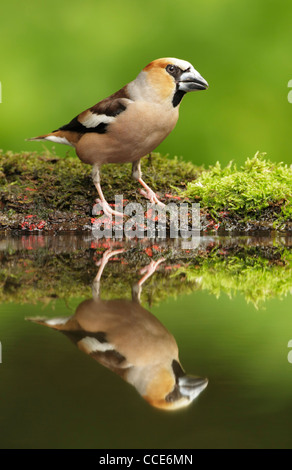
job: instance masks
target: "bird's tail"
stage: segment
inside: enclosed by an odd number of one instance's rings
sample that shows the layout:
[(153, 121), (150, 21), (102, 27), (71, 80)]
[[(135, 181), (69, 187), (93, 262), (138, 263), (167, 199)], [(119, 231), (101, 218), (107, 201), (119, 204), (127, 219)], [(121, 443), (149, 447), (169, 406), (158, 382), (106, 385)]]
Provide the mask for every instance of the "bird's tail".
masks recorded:
[(35, 137), (24, 139), (27, 141), (38, 141), (47, 140), (47, 137), (53, 134), (44, 134), (46, 135), (42, 135)]
[(53, 132), (35, 137), (26, 139), (28, 141), (45, 141), (43, 140), (51, 141), (55, 143), (59, 143), (74, 146), (74, 143), (70, 141), (70, 138), (68, 141), (68, 133), (58, 130)]
[(72, 318), (70, 317), (48, 318), (42, 317), (37, 317), (27, 317), (26, 320), (58, 330), (64, 330), (66, 323)]

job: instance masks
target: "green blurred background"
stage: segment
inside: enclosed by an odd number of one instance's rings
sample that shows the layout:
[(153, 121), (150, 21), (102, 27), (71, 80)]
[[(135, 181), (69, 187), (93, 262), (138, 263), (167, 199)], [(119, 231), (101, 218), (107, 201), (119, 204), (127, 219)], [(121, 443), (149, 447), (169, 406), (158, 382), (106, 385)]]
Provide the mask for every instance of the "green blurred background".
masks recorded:
[[(160, 152), (181, 156), (198, 164), (212, 164), (219, 160), (224, 164), (232, 158), (239, 163), (259, 150), (267, 152), (272, 160), (290, 163), (292, 105), (288, 101), (288, 82), (292, 77), (291, 47), (292, 43), (292, 3), (285, 0), (272, 1), (268, 0), (209, 0), (204, 2), (195, 0), (149, 0), (145, 2), (129, 0), (104, 2), (99, 0), (63, 1), (12, 0), (1, 6), (0, 26), (1, 46), (0, 57), (1, 61), (0, 78), (2, 86), (2, 102), (0, 106), (1, 147), (5, 150), (42, 150), (45, 144), (25, 142), (25, 138), (48, 132), (70, 121), (75, 115), (115, 91), (134, 78), (145, 65), (155, 58), (170, 56), (185, 59), (191, 62), (211, 85), (207, 92), (189, 94), (182, 102), (179, 122), (175, 130), (160, 146)], [(65, 154), (69, 147), (59, 145), (55, 147), (58, 154)], [(46, 148), (52, 148), (54, 144), (46, 143)]]

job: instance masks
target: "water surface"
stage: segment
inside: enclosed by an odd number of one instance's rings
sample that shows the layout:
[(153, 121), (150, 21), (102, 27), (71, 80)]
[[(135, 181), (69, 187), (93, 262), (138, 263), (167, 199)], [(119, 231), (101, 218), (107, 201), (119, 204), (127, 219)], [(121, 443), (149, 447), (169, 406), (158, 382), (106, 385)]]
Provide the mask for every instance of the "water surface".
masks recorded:
[[(0, 239), (1, 273), (0, 341), (2, 345), (0, 418), (0, 444), (2, 448), (133, 448), (201, 448), (268, 447), (291, 448), (292, 390), (292, 365), (289, 361), (288, 343), (292, 338), (291, 312), (290, 255), (291, 239), (255, 239), (223, 240), (205, 238), (192, 259), (193, 254), (183, 254), (177, 249), (156, 244), (141, 246), (103, 246), (85, 237), (33, 237)], [(116, 362), (110, 366), (101, 362), (101, 351), (94, 357), (79, 346), (80, 335), (65, 334), (52, 328), (27, 320), (42, 317), (50, 320), (73, 316), (93, 306), (94, 322), (105, 306), (112, 311), (115, 304), (120, 312), (122, 324), (127, 320), (127, 310), (140, 316), (140, 327), (132, 319), (129, 325), (136, 329), (137, 338), (145, 326), (159, 323), (158, 331), (161, 336), (157, 342), (154, 357), (162, 344), (174, 355), (178, 346), (180, 363), (187, 374), (208, 379), (208, 384), (193, 401), (176, 411), (157, 408), (151, 404), (122, 375)], [(97, 265), (106, 250), (125, 249), (110, 259), (97, 280), (96, 275), (101, 267)], [(242, 282), (251, 283), (252, 276), (257, 276), (252, 297), (250, 284), (246, 288), (235, 281), (236, 275)], [(149, 273), (149, 264), (164, 257), (154, 273)], [(228, 264), (236, 261), (241, 271), (235, 275)], [(219, 264), (219, 250), (225, 259)], [(195, 280), (194, 273), (198, 271), (200, 275)], [(260, 255), (264, 261), (259, 265)]]

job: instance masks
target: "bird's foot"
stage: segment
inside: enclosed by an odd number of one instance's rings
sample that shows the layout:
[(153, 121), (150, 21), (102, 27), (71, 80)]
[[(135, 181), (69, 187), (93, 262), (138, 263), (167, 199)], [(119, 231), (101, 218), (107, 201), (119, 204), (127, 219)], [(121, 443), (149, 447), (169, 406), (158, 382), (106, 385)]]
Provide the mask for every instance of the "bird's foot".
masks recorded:
[(157, 198), (157, 197), (155, 193), (144, 181), (141, 177), (138, 180), (138, 182), (142, 185), (144, 189), (140, 189), (140, 194), (141, 194), (145, 197), (150, 200), (150, 202), (154, 204), (157, 204), (162, 207), (166, 206)]
[(156, 195), (154, 191), (150, 188), (149, 188), (145, 190), (141, 189), (139, 190), (140, 194), (144, 196), (145, 198), (149, 199), (151, 203), (156, 204), (157, 204), (162, 207), (163, 207), (166, 205), (160, 201), (159, 200)]
[(110, 217), (111, 216), (113, 215), (119, 217), (124, 217), (124, 214), (120, 212), (116, 211), (110, 207), (110, 205), (105, 200), (97, 199), (96, 202), (98, 204), (101, 206), (103, 211), (105, 215)]
[(158, 268), (160, 264), (164, 262), (165, 260), (165, 258), (160, 258), (159, 260), (155, 261), (152, 260), (149, 265), (148, 265), (140, 270), (140, 274), (144, 274), (144, 275), (140, 280), (138, 283), (139, 286), (143, 286), (142, 285), (149, 277), (153, 275)]
[(165, 258), (160, 258), (160, 259), (156, 261), (152, 260), (149, 265), (146, 266), (140, 270), (140, 274), (144, 274), (142, 278), (135, 284), (132, 286), (132, 290), (133, 300), (137, 300), (140, 304), (140, 298), (142, 290), (142, 286), (148, 278), (152, 276), (155, 272), (159, 266), (159, 265), (165, 261)]
[(96, 262), (96, 266), (102, 266), (103, 269), (111, 258), (125, 251), (123, 248), (112, 251), (111, 247), (110, 249), (109, 247), (103, 254), (102, 258)]
[(103, 271), (110, 259), (114, 256), (124, 252), (124, 249), (119, 249), (112, 251), (110, 247), (109, 249), (104, 252), (102, 258), (98, 261), (96, 262), (96, 266), (100, 266), (97, 274), (93, 282), (92, 287), (92, 292), (94, 300), (98, 300), (99, 296), (100, 286), (100, 282)]

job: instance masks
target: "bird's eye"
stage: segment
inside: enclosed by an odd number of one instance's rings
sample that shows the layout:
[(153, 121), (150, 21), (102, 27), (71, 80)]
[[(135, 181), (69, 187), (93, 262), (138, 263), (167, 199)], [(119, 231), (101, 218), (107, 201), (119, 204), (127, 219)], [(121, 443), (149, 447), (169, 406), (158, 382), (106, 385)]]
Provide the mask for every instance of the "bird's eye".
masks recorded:
[(173, 65), (169, 65), (167, 66), (167, 70), (169, 73), (173, 73), (175, 70), (175, 66)]

